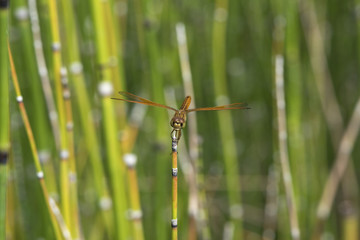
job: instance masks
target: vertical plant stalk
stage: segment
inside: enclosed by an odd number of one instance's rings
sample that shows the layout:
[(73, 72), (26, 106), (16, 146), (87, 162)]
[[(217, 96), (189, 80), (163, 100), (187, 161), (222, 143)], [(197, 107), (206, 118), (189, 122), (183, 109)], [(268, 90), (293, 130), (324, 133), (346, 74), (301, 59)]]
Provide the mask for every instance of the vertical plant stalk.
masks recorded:
[[(317, 174), (318, 168), (323, 169), (326, 160), (321, 161), (314, 166), (308, 163), (313, 159), (319, 158), (313, 155), (317, 153), (321, 154), (320, 151), (310, 151), (307, 147), (313, 145), (312, 142), (317, 141), (323, 136), (321, 127), (310, 139), (306, 139), (304, 132), (304, 117), (313, 114), (309, 111), (304, 112), (306, 102), (311, 102), (304, 93), (305, 87), (304, 75), (303, 66), (301, 59), (301, 50), (300, 46), (302, 41), (301, 36), (301, 27), (299, 24), (299, 16), (298, 5), (296, 1), (292, 1), (281, 5), (286, 5), (281, 14), (281, 16), (275, 19), (280, 28), (277, 32), (281, 34), (281, 41), (285, 45), (281, 47), (281, 52), (286, 60), (286, 70), (285, 74), (286, 84), (285, 92), (287, 101), (287, 119), (288, 145), (289, 156), (293, 177), (295, 190), (299, 209), (303, 209), (298, 213), (299, 225), (302, 232), (302, 237), (306, 239), (312, 234), (304, 229), (313, 224), (315, 219), (309, 216), (313, 215), (313, 201), (319, 197), (312, 193), (312, 198), (302, 198), (310, 192), (320, 193), (322, 187), (320, 183), (313, 184), (309, 185), (303, 177), (305, 171), (310, 179), (313, 174)], [(312, 118), (311, 122), (314, 123), (316, 121)], [(283, 234), (286, 234), (286, 229), (284, 229)], [(312, 206), (304, 208), (301, 206)], [(278, 225), (283, 225), (280, 221)]]
[(142, 219), (142, 213), (140, 203), (139, 193), (139, 189), (137, 179), (136, 168), (135, 168), (137, 160), (136, 155), (134, 154), (125, 154), (123, 158), (125, 163), (127, 167), (127, 172), (129, 188), (129, 194), (131, 210), (130, 213), (130, 218), (132, 221), (133, 226), (134, 240), (143, 240), (144, 238)]
[[(59, 126), (55, 104), (47, 69), (44, 58), (42, 40), (40, 34), (40, 29), (35, 0), (21, 0), (21, 5), (18, 9), (26, 9), (27, 5), (29, 10), (22, 12), (25, 14), (17, 14), (18, 23), (21, 27), (24, 45), (24, 59), (27, 59), (26, 62), (24, 71), (30, 71), (25, 77), (32, 79), (30, 95), (31, 99), (31, 109), (27, 109), (32, 112), (33, 120), (33, 129), (37, 131), (34, 132), (38, 144), (40, 159), (43, 169), (47, 173), (46, 184), (50, 195), (58, 195), (58, 191), (55, 170), (56, 163), (50, 159), (54, 141), (56, 149), (60, 149)], [(51, 130), (49, 129), (48, 122), (50, 122)]]
[[(197, 220), (199, 219), (198, 212), (199, 214), (198, 207), (199, 207), (197, 183), (196, 175), (197, 171), (196, 165), (198, 154), (198, 137), (196, 131), (196, 116), (194, 116), (188, 120), (189, 146), (189, 155), (190, 165), (187, 175), (189, 190), (189, 202), (188, 206), (189, 218), (190, 218), (189, 223), (188, 239), (192, 239), (197, 236)], [(186, 34), (185, 27), (183, 23), (177, 23), (176, 30), (181, 69), (182, 76), (185, 93), (186, 96), (194, 96), (192, 84), (192, 78), (189, 61), (188, 51), (187, 47)], [(194, 99), (191, 103), (191, 108), (195, 108), (195, 104)]]
[(70, 177), (69, 171), (70, 169), (69, 163), (70, 153), (70, 149), (67, 132), (66, 107), (65, 108), (64, 90), (62, 80), (62, 75), (66, 73), (64, 73), (64, 69), (62, 65), (61, 46), (61, 42), (60, 38), (58, 17), (56, 1), (54, 0), (48, 0), (48, 4), (51, 24), (52, 52), (53, 73), (56, 97), (56, 101), (59, 119), (60, 135), (60, 150), (59, 154), (60, 158), (60, 182), (61, 204), (61, 210), (64, 217), (65, 222), (68, 227), (72, 226), (71, 207), (71, 198), (69, 177)]
[(40, 76), (42, 88), (46, 101), (49, 118), (51, 124), (52, 130), (52, 134), (54, 137), (55, 144), (57, 149), (60, 149), (59, 123), (58, 121), (56, 107), (53, 96), (53, 90), (52, 90), (45, 59), (43, 46), (41, 36), (40, 29), (39, 20), (36, 3), (36, 0), (28, 0), (29, 11), (32, 28), (32, 36), (34, 41), (35, 56), (38, 68), (38, 72)]
[(50, 216), (52, 227), (54, 231), (56, 239), (69, 239), (71, 238), (70, 233), (67, 228), (65, 224), (61, 221), (62, 217), (60, 212), (54, 212), (54, 209), (57, 209), (56, 203), (49, 196), (44, 180), (44, 173), (41, 166), (36, 145), (33, 133), (30, 124), (26, 110), (23, 103), (23, 97), (22, 97), (18, 81), (14, 64), (12, 59), (11, 52), (9, 46), (9, 56), (11, 71), (12, 79), (16, 94), (16, 99), (18, 103), (21, 115), (29, 141), (30, 146), (35, 167), (37, 172), (36, 174), (40, 184), (45, 202), (47, 206), (48, 212)]
[(79, 213), (78, 205), (77, 176), (76, 165), (75, 161), (74, 138), (73, 125), (74, 127), (73, 121), (71, 101), (71, 97), (70, 90), (68, 84), (68, 77), (67, 73), (66, 68), (62, 68), (62, 79), (64, 104), (65, 104), (66, 118), (67, 139), (69, 146), (69, 159), (68, 157), (69, 165), (68, 175), (67, 177), (69, 180), (69, 189), (70, 197), (69, 195), (70, 207), (70, 216), (71, 222), (69, 227), (71, 232), (74, 239), (79, 239), (81, 236), (80, 232)]
[(180, 138), (181, 130), (175, 130), (171, 133), (172, 143), (172, 155), (171, 153), (172, 159), (172, 218), (171, 222), (172, 232), (172, 240), (177, 240), (178, 238), (178, 221), (177, 217), (178, 197), (178, 172), (177, 161), (177, 157), (178, 151), (177, 153), (178, 142)]
[(139, 189), (138, 184), (138, 178), (136, 169), (137, 155), (129, 153), (132, 151), (136, 139), (138, 134), (139, 127), (143, 121), (145, 114), (145, 107), (139, 104), (136, 104), (131, 113), (130, 116), (129, 124), (127, 124), (121, 139), (122, 152), (126, 153), (123, 157), (124, 162), (127, 167), (127, 173), (129, 194), (130, 204), (130, 219), (132, 222), (133, 232), (133, 236), (135, 240), (144, 240), (143, 220), (143, 216), (141, 208), (140, 199)]
[(110, 175), (112, 190), (115, 221), (115, 234), (117, 239), (126, 239), (130, 237), (129, 222), (126, 217), (127, 205), (128, 205), (127, 200), (124, 196), (126, 196), (125, 171), (124, 163), (120, 161), (121, 157), (121, 150), (118, 145), (117, 126), (113, 102), (110, 98), (113, 92), (112, 73), (109, 67), (109, 52), (105, 22), (104, 9), (104, 5), (102, 1), (96, 0), (91, 0), (92, 18), (94, 26), (96, 51), (96, 64), (99, 69), (99, 75), (98, 89), (101, 99), (103, 118), (102, 122), (104, 131), (104, 135), (106, 146), (107, 162)]
[[(229, 230), (225, 235), (232, 239), (243, 239), (243, 207), (241, 201), (241, 181), (239, 175), (239, 168), (236, 145), (231, 113), (230, 111), (218, 113), (220, 135), (221, 139), (225, 172), (227, 191), (229, 202), (229, 209), (230, 221), (227, 225)], [(228, 13), (228, 0), (217, 0), (215, 3), (212, 39), (212, 63), (214, 82), (214, 88), (217, 105), (223, 105), (228, 104), (229, 101), (227, 95), (226, 62), (227, 64), (226, 53), (226, 33)]]
[(0, 0), (0, 239), (6, 239), (6, 202), (7, 180), (7, 171), (9, 154), (10, 144), (10, 124), (9, 83), (8, 58), (7, 44), (9, 33), (8, 34), (9, 14), (9, 0)]
[[(143, 1), (140, 1), (144, 10), (145, 21), (148, 21), (149, 27), (142, 30), (145, 32), (144, 39), (147, 61), (149, 66), (146, 70), (148, 75), (146, 78), (150, 77), (150, 86), (152, 99), (156, 102), (164, 102), (164, 79), (163, 74), (158, 69), (159, 64), (165, 53), (161, 51), (159, 32), (155, 25), (160, 23), (160, 16), (154, 13), (158, 10), (159, 4), (147, 4)], [(167, 240), (169, 232), (168, 224), (163, 219), (163, 215), (166, 214), (166, 208), (164, 208), (169, 201), (169, 195), (163, 189), (169, 186), (165, 173), (168, 172), (169, 164), (165, 155), (158, 152), (157, 155), (157, 160), (155, 164), (155, 171), (157, 172), (155, 180), (155, 190), (157, 193), (154, 200), (155, 206), (155, 238), (158, 240)], [(154, 122), (156, 122), (154, 135), (157, 141), (160, 146), (165, 146), (168, 138), (167, 128), (162, 127), (168, 124), (166, 111), (161, 111), (153, 115)], [(142, 21), (142, 25), (144, 29), (144, 25)], [(165, 161), (168, 164), (164, 164)]]
[[(47, 110), (44, 98), (36, 60), (34, 48), (34, 41), (32, 37), (32, 28), (28, 10), (27, 9), (27, 0), (18, 0), (13, 2), (12, 8), (14, 7), (16, 19), (14, 23), (18, 30), (20, 35), (19, 38), (19, 42), (20, 46), (15, 49), (15, 53), (22, 55), (22, 58), (18, 58), (19, 67), (17, 71), (21, 72), (20, 76), (20, 82), (26, 82), (25, 78), (31, 79), (31, 84), (27, 85), (26, 92), (27, 101), (32, 103), (27, 106), (27, 110), (31, 112), (30, 119), (36, 140), (41, 162), (44, 163), (43, 167), (46, 172), (49, 173), (53, 172), (54, 163), (49, 160), (50, 153), (53, 146), (53, 139), (48, 122)], [(53, 177), (48, 175), (47, 180), (47, 186), (50, 191), (56, 191), (56, 185), (54, 184)]]
[[(111, 202), (109, 194), (108, 186), (105, 180), (103, 166), (101, 163), (101, 157), (99, 145), (96, 134), (93, 119), (89, 117), (91, 114), (91, 101), (88, 94), (83, 72), (83, 66), (81, 62), (80, 55), (78, 34), (76, 30), (76, 25), (73, 6), (71, 1), (67, 0), (61, 0), (61, 12), (64, 25), (63, 26), (66, 37), (64, 39), (63, 37), (65, 61), (69, 71), (69, 84), (74, 92), (76, 108), (79, 112), (80, 125), (81, 125), (83, 131), (85, 143), (89, 154), (89, 158), (93, 171), (93, 179), (98, 198), (100, 208), (106, 230), (110, 235), (113, 231), (112, 226), (111, 212), (108, 209), (106, 204), (101, 204), (101, 202)], [(75, 174), (75, 165), (70, 162), (71, 171)], [(76, 184), (71, 184), (74, 192), (75, 190)], [(68, 109), (71, 108), (70, 102), (67, 101), (69, 106)], [(69, 115), (72, 111), (68, 111)], [(76, 213), (72, 211), (74, 215)]]
[[(108, 46), (109, 50), (109, 62), (111, 69), (112, 76), (112, 80), (115, 89), (125, 89), (124, 72), (123, 53), (121, 37), (121, 32), (120, 25), (117, 21), (111, 8), (111, 1), (103, 1), (103, 7), (105, 20), (105, 25), (106, 29)], [(117, 104), (117, 108), (118, 106), (120, 111), (119, 116), (120, 126), (125, 125), (125, 119), (124, 104)]]
[[(188, 239), (196, 238), (198, 231), (202, 239), (210, 239), (210, 230), (208, 226), (207, 219), (208, 213), (206, 207), (206, 193), (204, 189), (205, 188), (199, 189), (199, 185), (204, 185), (203, 176), (199, 176), (201, 167), (198, 165), (202, 165), (202, 160), (199, 156), (199, 138), (197, 134), (197, 130), (196, 114), (187, 120), (187, 125), (189, 137), (189, 148), (190, 170), (187, 175), (189, 188), (189, 205), (188, 209), (190, 217)], [(192, 76), (189, 59), (186, 34), (185, 25), (182, 23), (176, 23), (176, 29), (178, 48), (184, 91), (186, 96), (194, 96), (194, 92), (192, 80)], [(195, 99), (193, 99), (189, 108), (196, 108)]]
[[(155, 102), (164, 102), (164, 76), (162, 72), (158, 71), (158, 67), (161, 62), (165, 52), (161, 51), (161, 41), (159, 29), (155, 26), (161, 22), (160, 11), (160, 4), (148, 4), (143, 1), (135, 1), (136, 6), (136, 11), (140, 12), (143, 8), (143, 13), (136, 16), (136, 21), (140, 20), (138, 31), (138, 38), (140, 50), (147, 60), (146, 63), (148, 65), (145, 69), (143, 77), (150, 78), (149, 86), (146, 82), (143, 82), (150, 90), (152, 98)], [(158, 240), (168, 240), (168, 224), (163, 219), (163, 215), (167, 213), (165, 207), (169, 200), (169, 195), (163, 189), (169, 186), (165, 172), (168, 172), (169, 163), (166, 156), (158, 152), (156, 157), (155, 170), (157, 173), (155, 179), (155, 190), (156, 194), (154, 200), (155, 209), (154, 213), (155, 223), (155, 234), (154, 238)], [(163, 127), (168, 124), (166, 112), (164, 111), (160, 111), (153, 115), (154, 122), (156, 122), (154, 129), (154, 135), (158, 145), (161, 146), (165, 146), (168, 139), (168, 134), (167, 129)], [(143, 40), (139, 38), (144, 37)]]
[(300, 231), (298, 221), (297, 209), (296, 204), (294, 191), (293, 186), (292, 177), (289, 164), (287, 144), (287, 129), (285, 104), (284, 87), (284, 60), (282, 55), (275, 55), (275, 86), (277, 110), (278, 128), (279, 151), (280, 153), (280, 162), (282, 171), (282, 175), (284, 184), (287, 203), (288, 207), (292, 239), (296, 240), (300, 239)]

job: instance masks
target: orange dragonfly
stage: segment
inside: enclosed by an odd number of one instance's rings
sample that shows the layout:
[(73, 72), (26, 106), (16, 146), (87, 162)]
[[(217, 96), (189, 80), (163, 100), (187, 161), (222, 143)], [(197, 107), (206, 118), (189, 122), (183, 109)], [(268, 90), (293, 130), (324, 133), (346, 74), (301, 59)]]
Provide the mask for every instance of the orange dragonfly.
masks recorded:
[(134, 103), (137, 103), (152, 106), (159, 107), (175, 111), (175, 113), (170, 122), (170, 124), (173, 129), (172, 133), (175, 131), (177, 138), (179, 139), (181, 134), (181, 130), (185, 127), (186, 123), (186, 119), (187, 113), (191, 112), (200, 111), (215, 111), (219, 110), (242, 109), (250, 109), (246, 103), (234, 103), (221, 106), (211, 107), (188, 109), (190, 105), (191, 101), (191, 96), (186, 96), (181, 106), (178, 110), (174, 108), (161, 104), (153, 102), (149, 100), (127, 92), (121, 91), (118, 93), (128, 99), (114, 98), (111, 99), (117, 100)]

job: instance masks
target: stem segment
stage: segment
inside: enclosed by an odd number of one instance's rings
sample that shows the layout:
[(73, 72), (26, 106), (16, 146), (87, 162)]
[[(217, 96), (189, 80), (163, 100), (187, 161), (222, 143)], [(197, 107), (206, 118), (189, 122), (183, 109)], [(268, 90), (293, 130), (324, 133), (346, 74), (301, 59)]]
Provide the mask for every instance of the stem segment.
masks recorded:
[(172, 240), (177, 240), (178, 238), (178, 230), (177, 225), (178, 227), (177, 220), (177, 208), (178, 204), (177, 200), (178, 177), (177, 179), (178, 174), (177, 161), (177, 150), (178, 142), (180, 138), (181, 134), (181, 130), (173, 130), (171, 135), (172, 141), (172, 218), (171, 222), (172, 230)]

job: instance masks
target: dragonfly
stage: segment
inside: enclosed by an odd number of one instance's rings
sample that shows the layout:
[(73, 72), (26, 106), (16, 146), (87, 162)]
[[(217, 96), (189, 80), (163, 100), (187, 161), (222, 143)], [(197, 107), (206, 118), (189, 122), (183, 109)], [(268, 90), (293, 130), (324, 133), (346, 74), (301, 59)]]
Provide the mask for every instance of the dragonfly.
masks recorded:
[(175, 112), (170, 122), (170, 124), (173, 129), (170, 136), (175, 132), (178, 139), (179, 139), (181, 135), (181, 131), (186, 125), (187, 114), (191, 112), (204, 111), (216, 111), (220, 110), (243, 109), (250, 109), (246, 103), (234, 103), (220, 106), (210, 107), (205, 107), (190, 109), (189, 108), (191, 101), (191, 96), (186, 96), (179, 110), (169, 106), (154, 102), (150, 100), (143, 98), (131, 93), (123, 91), (120, 91), (119, 94), (126, 98), (111, 98), (111, 99), (134, 103), (142, 104), (166, 109), (171, 110)]

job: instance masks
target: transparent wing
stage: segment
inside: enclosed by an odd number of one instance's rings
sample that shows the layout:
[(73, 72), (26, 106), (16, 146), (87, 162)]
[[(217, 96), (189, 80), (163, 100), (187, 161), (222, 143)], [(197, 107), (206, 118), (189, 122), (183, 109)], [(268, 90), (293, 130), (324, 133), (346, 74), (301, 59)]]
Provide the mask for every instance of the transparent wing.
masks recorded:
[(190, 109), (186, 110), (186, 112), (203, 111), (214, 111), (223, 110), (240, 109), (249, 109), (251, 108), (247, 107), (247, 103), (235, 103), (226, 105), (221, 106), (211, 107), (200, 108)]
[(168, 106), (153, 102), (149, 100), (138, 96), (127, 92), (121, 91), (120, 90), (119, 94), (129, 99), (113, 98), (111, 98), (111, 99), (123, 101), (128, 102), (137, 103), (146, 105), (159, 107), (169, 109), (174, 111), (178, 111), (176, 109)]

